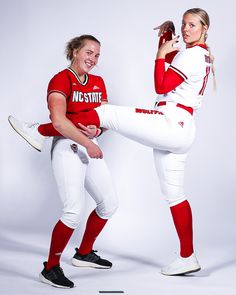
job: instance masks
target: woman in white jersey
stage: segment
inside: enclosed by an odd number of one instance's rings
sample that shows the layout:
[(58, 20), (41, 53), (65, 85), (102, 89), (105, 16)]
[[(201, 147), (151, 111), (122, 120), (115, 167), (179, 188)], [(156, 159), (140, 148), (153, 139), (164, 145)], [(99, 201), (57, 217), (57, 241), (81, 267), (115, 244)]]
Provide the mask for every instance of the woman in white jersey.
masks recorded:
[[(100, 121), (100, 126), (110, 129), (138, 142), (153, 148), (154, 160), (160, 183), (162, 192), (165, 196), (170, 208), (173, 219), (180, 242), (180, 255), (175, 261), (161, 270), (163, 275), (179, 275), (199, 271), (200, 267), (194, 252), (193, 243), (192, 215), (191, 208), (184, 191), (184, 174), (186, 157), (195, 137), (195, 128), (194, 117), (196, 110), (200, 108), (210, 69), (211, 60), (207, 45), (205, 43), (210, 22), (208, 14), (203, 9), (195, 8), (186, 11), (183, 16), (181, 31), (187, 49), (181, 51), (172, 46), (179, 41), (177, 37), (167, 42), (170, 29), (174, 30), (173, 22), (167, 22), (159, 27), (161, 35), (160, 44), (155, 63), (155, 89), (158, 94), (155, 110), (144, 110), (135, 108), (106, 105), (96, 108)], [(167, 70), (165, 70), (165, 62), (171, 63)]]
[[(184, 12), (181, 31), (186, 47), (182, 52), (172, 46), (179, 41), (177, 37), (169, 41), (165, 41), (169, 37), (168, 30), (174, 27), (171, 22), (164, 23), (160, 28), (162, 36), (156, 58), (155, 67), (155, 88), (158, 95), (155, 110), (147, 110), (128, 107), (123, 107), (108, 105), (104, 105), (96, 109), (100, 120), (100, 126), (110, 129), (138, 142), (153, 148), (154, 159), (162, 191), (168, 202), (180, 242), (180, 256), (172, 263), (161, 270), (163, 275), (177, 275), (189, 273), (201, 270), (195, 255), (193, 245), (192, 213), (190, 205), (184, 192), (184, 173), (186, 157), (195, 137), (195, 128), (194, 117), (196, 110), (200, 108), (210, 69), (210, 54), (205, 43), (210, 22), (208, 14), (203, 9), (195, 8)], [(169, 67), (165, 72), (165, 62), (171, 63)]]
[[(194, 117), (196, 110), (200, 108), (210, 69), (211, 63), (209, 51), (205, 43), (210, 22), (207, 12), (199, 8), (194, 8), (186, 11), (183, 16), (181, 31), (186, 47), (183, 51), (173, 46), (178, 42), (178, 36), (172, 40), (171, 30), (174, 34), (174, 26), (172, 22), (166, 22), (159, 27), (161, 37), (155, 63), (155, 88), (158, 95), (155, 110), (140, 109), (132, 107), (124, 107), (105, 104), (96, 109), (100, 122), (100, 126), (117, 132), (140, 143), (153, 148), (154, 160), (160, 182), (162, 192), (168, 202), (180, 243), (180, 255), (174, 262), (167, 266), (162, 268), (161, 273), (165, 275), (179, 275), (199, 271), (200, 267), (194, 252), (193, 243), (192, 217), (191, 208), (184, 192), (184, 173), (186, 157), (195, 137), (195, 128)], [(24, 127), (24, 132), (29, 134), (31, 138), (39, 136), (33, 134), (30, 130), (26, 131)], [(171, 64), (165, 71), (165, 62)], [(83, 127), (85, 131), (89, 129)]]

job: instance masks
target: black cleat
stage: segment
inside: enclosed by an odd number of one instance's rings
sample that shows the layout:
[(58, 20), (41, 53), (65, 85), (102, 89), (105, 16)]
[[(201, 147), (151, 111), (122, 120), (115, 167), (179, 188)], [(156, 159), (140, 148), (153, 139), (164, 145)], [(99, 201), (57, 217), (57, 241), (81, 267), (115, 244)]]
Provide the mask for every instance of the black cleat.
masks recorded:
[(47, 262), (44, 262), (44, 268), (41, 273), (40, 272), (39, 278), (42, 282), (59, 288), (72, 288), (74, 287), (74, 283), (67, 278), (66, 278), (62, 269), (59, 265), (54, 267), (47, 271), (46, 268)]
[(110, 261), (103, 259), (95, 253), (96, 251), (93, 250), (89, 253), (85, 255), (83, 255), (79, 254), (78, 249), (79, 248), (75, 248), (76, 252), (72, 259), (72, 265), (79, 267), (86, 267), (101, 268), (108, 269), (112, 267), (112, 263)]

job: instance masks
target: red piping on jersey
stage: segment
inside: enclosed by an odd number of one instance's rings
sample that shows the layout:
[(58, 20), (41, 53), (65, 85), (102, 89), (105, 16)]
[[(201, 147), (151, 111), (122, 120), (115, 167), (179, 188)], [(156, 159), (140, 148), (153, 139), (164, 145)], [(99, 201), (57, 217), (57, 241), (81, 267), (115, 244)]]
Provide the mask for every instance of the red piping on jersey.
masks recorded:
[(170, 65), (170, 69), (171, 68), (185, 79), (187, 79), (187, 76), (177, 68), (172, 65)]
[(205, 90), (208, 79), (208, 76), (210, 72), (210, 67), (206, 67), (206, 74), (203, 81), (203, 85), (199, 93), (199, 95), (203, 95), (204, 91)]

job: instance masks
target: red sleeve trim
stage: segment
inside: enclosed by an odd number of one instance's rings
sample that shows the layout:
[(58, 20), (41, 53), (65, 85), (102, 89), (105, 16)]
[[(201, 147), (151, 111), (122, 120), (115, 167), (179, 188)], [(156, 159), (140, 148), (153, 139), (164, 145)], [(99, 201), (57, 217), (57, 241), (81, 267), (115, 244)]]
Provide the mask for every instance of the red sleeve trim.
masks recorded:
[(49, 95), (53, 93), (59, 93), (63, 95), (63, 97), (64, 95), (67, 100), (67, 98), (66, 94), (58, 90), (50, 90), (52, 91), (48, 92), (47, 97), (48, 100)]

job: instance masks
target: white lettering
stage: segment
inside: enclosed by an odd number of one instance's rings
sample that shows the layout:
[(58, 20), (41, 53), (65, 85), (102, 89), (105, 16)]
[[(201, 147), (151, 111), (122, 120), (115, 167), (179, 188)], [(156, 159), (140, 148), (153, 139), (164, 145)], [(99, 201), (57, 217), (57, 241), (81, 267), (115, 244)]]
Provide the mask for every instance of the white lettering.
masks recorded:
[(73, 94), (72, 102), (78, 102), (78, 92), (76, 91), (74, 91)]
[(73, 92), (72, 102), (77, 102), (94, 103), (101, 103), (102, 99), (102, 92), (89, 92), (85, 93), (76, 91)]

